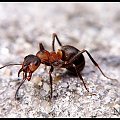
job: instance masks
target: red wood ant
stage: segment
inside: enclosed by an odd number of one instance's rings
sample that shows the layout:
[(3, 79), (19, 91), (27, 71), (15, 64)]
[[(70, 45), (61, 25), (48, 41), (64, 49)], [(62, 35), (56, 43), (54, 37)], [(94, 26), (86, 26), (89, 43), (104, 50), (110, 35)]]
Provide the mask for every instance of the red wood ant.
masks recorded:
[[(24, 59), (24, 60), (22, 64), (9, 64), (4, 66), (0, 68), (1, 69), (7, 66), (14, 65), (22, 65), (21, 69), (18, 72), (18, 78), (21, 72), (23, 72), (23, 79), (16, 91), (15, 95), (15, 99), (18, 99), (17, 94), (18, 96), (18, 90), (19, 90), (21, 86), (25, 81), (26, 80), (30, 81), (32, 76), (32, 74), (40, 65), (41, 64), (45, 64), (46, 66), (50, 66), (49, 75), (50, 81), (50, 85), (51, 91), (50, 98), (52, 98), (52, 75), (51, 75), (55, 67), (64, 68), (65, 68), (70, 71), (77, 74), (82, 81), (85, 88), (88, 92), (89, 92), (88, 88), (87, 88), (85, 83), (80, 73), (83, 69), (85, 66), (85, 59), (83, 55), (84, 52), (86, 52), (90, 59), (93, 63), (100, 71), (103, 75), (105, 77), (109, 79), (113, 79), (108, 77), (103, 73), (103, 72), (99, 66), (87, 50), (83, 49), (84, 50), (78, 50), (78, 49), (74, 47), (69, 45), (65, 45), (63, 46), (58, 37), (56, 33), (53, 33), (52, 36), (53, 41), (52, 42), (52, 51), (50, 52), (46, 50), (45, 49), (42, 43), (39, 44), (40, 51), (37, 52), (36, 55), (31, 55), (33, 54), (27, 55)], [(56, 52), (55, 49), (55, 41), (56, 39), (61, 48)]]

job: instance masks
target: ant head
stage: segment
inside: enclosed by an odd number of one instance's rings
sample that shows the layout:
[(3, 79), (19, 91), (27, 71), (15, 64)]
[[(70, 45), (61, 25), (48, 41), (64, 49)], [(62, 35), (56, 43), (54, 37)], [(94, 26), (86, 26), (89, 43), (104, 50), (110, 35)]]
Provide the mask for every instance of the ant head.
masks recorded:
[(31, 54), (27, 56), (24, 58), (23, 66), (22, 64), (22, 70), (25, 72), (34, 72), (39, 66), (41, 62), (41, 60), (36, 56)]
[[(0, 68), (1, 69), (8, 66), (17, 65), (22, 65), (22, 67), (19, 71), (18, 74), (18, 78), (20, 74), (23, 70), (23, 79), (25, 79), (30, 80), (33, 72), (38, 68), (41, 62), (41, 61), (37, 56), (33, 55), (29, 54), (31, 55), (26, 56), (24, 59), (23, 63), (22, 64), (18, 63), (20, 64), (16, 63), (7, 64), (1, 67)], [(27, 74), (27, 73), (29, 73), (28, 77)]]
[[(41, 62), (41, 61), (37, 56), (33, 55), (29, 54), (31, 55), (29, 55), (25, 57), (23, 62), (22, 67), (19, 71), (18, 74), (18, 78), (20, 74), (23, 70), (23, 79), (25, 79), (30, 80), (33, 72), (38, 68)], [(28, 76), (27, 74), (28, 72)]]

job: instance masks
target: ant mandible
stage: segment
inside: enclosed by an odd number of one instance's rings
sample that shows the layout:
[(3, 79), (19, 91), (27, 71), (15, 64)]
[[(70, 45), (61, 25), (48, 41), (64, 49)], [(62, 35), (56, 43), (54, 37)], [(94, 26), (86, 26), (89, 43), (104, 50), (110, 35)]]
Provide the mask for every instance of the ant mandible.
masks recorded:
[[(53, 33), (52, 36), (53, 41), (52, 42), (52, 52), (46, 51), (42, 43), (39, 44), (40, 51), (37, 52), (36, 55), (34, 55), (30, 54), (25, 57), (23, 63), (21, 64), (8, 64), (1, 67), (0, 68), (1, 69), (7, 66), (14, 65), (20, 65), (22, 66), (20, 70), (18, 72), (18, 77), (19, 77), (21, 72), (23, 72), (23, 79), (16, 91), (15, 96), (16, 101), (18, 98), (18, 91), (22, 85), (25, 81), (26, 80), (30, 81), (32, 76), (32, 73), (41, 65), (39, 64), (43, 64), (47, 66), (50, 66), (49, 75), (50, 81), (50, 85), (51, 91), (50, 98), (52, 98), (52, 75), (51, 75), (55, 67), (64, 68), (65, 68), (70, 71), (77, 74), (82, 81), (85, 88), (88, 92), (89, 92), (88, 88), (87, 88), (85, 83), (82, 77), (80, 72), (82, 71), (85, 66), (85, 59), (83, 55), (84, 52), (86, 52), (90, 59), (93, 63), (100, 71), (103, 75), (105, 77), (109, 79), (114, 80), (111, 78), (106, 76), (99, 66), (87, 50), (83, 49), (84, 50), (79, 50), (76, 48), (70, 45), (65, 45), (63, 46), (58, 37), (56, 33)], [(56, 39), (58, 43), (61, 48), (56, 52), (55, 49), (55, 41)]]

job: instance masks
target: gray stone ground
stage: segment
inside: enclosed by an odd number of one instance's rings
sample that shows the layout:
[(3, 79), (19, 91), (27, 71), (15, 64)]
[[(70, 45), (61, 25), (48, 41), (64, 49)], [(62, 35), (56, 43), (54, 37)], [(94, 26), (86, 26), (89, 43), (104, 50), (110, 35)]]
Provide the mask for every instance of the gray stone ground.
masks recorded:
[[(1, 66), (7, 63), (21, 63), (26, 55), (31, 54), (35, 54), (39, 49), (38, 43), (42, 42), (47, 50), (51, 51), (52, 38), (51, 36), (54, 31), (58, 34), (59, 38), (64, 45), (69, 44), (74, 46), (81, 50), (83, 48), (89, 51), (96, 61), (97, 61), (101, 68), (107, 76), (117, 79), (118, 80), (110, 80), (104, 77), (96, 67), (92, 63), (88, 57), (85, 52), (84, 55), (86, 60), (86, 64), (85, 68), (82, 72), (82, 75), (89, 89), (92, 93), (96, 93), (96, 95), (89, 95), (83, 86), (82, 82), (79, 78), (67, 73), (65, 69), (56, 69), (52, 74), (54, 79), (53, 81), (54, 97), (50, 103), (48, 99), (49, 93), (49, 78), (48, 74), (49, 66), (45, 72), (44, 65), (41, 65), (34, 74), (30, 82), (26, 81), (19, 91), (20, 101), (15, 101), (14, 96), (16, 90), (19, 84), (17, 84), (21, 81), (17, 79), (17, 73), (21, 66), (13, 66), (4, 68), (0, 70), (0, 117), (26, 118), (37, 117), (43, 117), (41, 118), (50, 117), (92, 117), (102, 117), (107, 118), (120, 117), (120, 52), (119, 54), (120, 48), (120, 3), (0, 3), (0, 66)], [(56, 48), (59, 48), (58, 44), (56, 44)]]

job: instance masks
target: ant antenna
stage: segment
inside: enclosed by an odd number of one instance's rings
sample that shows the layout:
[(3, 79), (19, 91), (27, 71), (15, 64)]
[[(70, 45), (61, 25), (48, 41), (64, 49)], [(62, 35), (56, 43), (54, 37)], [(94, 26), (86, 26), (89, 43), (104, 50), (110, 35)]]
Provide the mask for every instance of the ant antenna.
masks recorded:
[(1, 69), (8, 66), (17, 65), (23, 65), (21, 64), (17, 63), (19, 64), (15, 63), (16, 64), (12, 63), (10, 64), (8, 64), (1, 67), (0, 68)]

